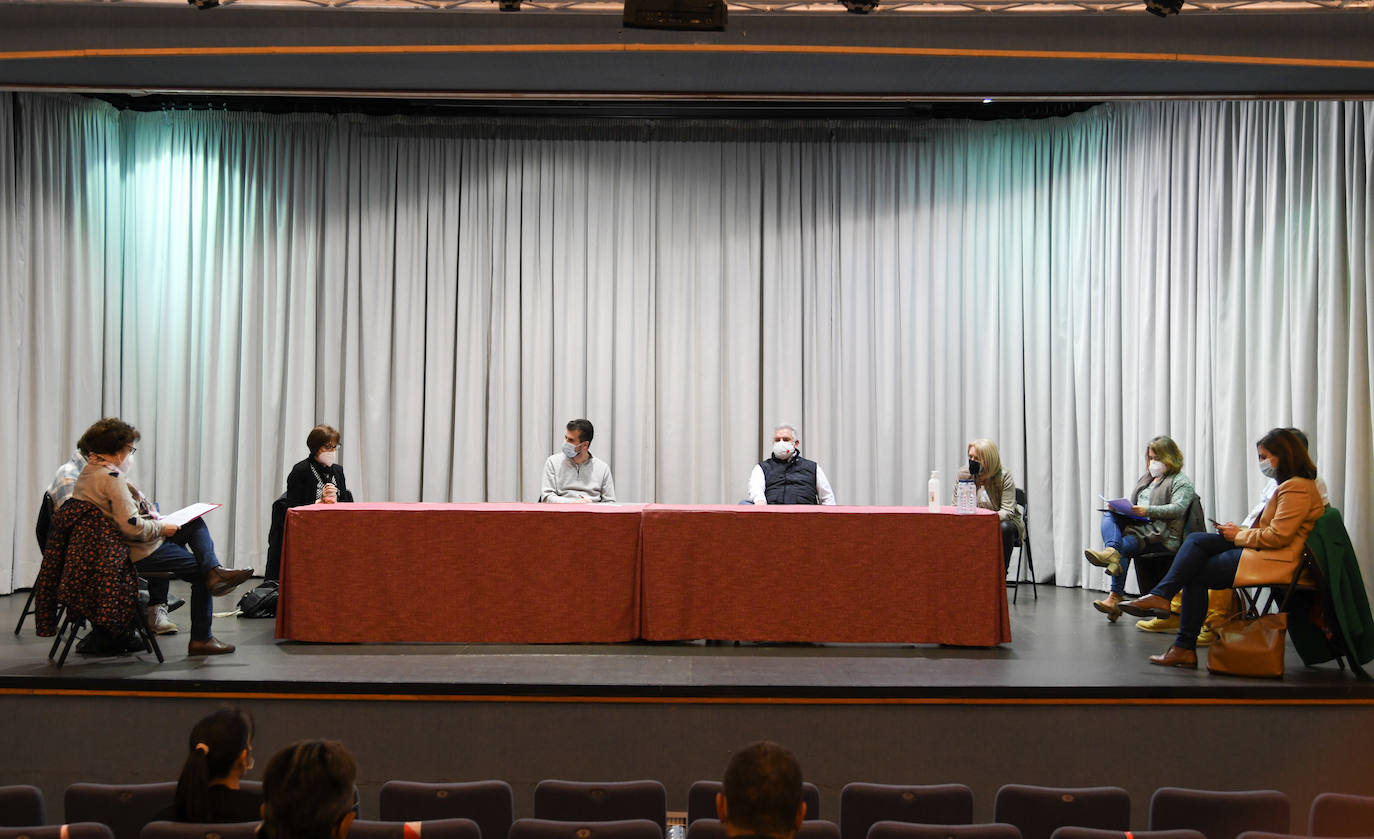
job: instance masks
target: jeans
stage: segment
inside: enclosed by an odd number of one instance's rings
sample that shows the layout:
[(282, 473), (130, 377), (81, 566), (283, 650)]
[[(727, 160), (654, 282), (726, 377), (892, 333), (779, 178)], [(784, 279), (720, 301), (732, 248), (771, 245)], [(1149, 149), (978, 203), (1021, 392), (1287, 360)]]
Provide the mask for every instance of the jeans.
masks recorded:
[(1208, 590), (1213, 589), (1228, 589), (1233, 587), (1242, 551), (1218, 533), (1193, 533), (1184, 541), (1164, 578), (1150, 593), (1169, 600), (1181, 590), (1183, 595), (1180, 616), (1180, 627), (1174, 645), (1186, 649), (1194, 650), (1208, 607)]
[[(196, 519), (182, 527), (156, 550), (135, 564), (136, 570), (170, 572), (175, 578), (191, 582), (191, 597), (190, 608), (192, 623), (191, 636), (194, 641), (210, 639), (213, 614), (213, 601), (206, 583), (206, 573), (220, 565), (208, 529), (202, 519)], [(148, 584), (150, 605), (164, 605), (167, 601), (169, 582), (165, 579), (149, 579)]]
[(1131, 557), (1141, 553), (1143, 545), (1137, 536), (1125, 531), (1121, 518), (1111, 512), (1105, 512), (1102, 517), (1101, 528), (1102, 539), (1105, 547), (1114, 548), (1120, 553), (1120, 564), (1122, 571), (1120, 576), (1111, 577), (1111, 591), (1121, 595), (1125, 595), (1125, 583), (1129, 571)]

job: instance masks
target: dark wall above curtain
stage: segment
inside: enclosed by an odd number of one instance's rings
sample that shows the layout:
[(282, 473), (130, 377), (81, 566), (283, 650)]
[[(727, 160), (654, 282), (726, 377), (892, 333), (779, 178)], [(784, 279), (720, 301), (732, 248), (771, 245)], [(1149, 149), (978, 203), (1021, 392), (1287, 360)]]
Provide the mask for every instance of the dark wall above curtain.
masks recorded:
[(627, 96), (858, 98), (1187, 96), (1238, 97), (1256, 95), (1361, 97), (1374, 94), (1374, 16), (1365, 11), (1250, 14), (1189, 12), (1164, 20), (1143, 13), (1019, 14), (734, 14), (725, 33), (691, 33), (624, 30), (618, 14), (526, 11), (515, 13), (266, 9), (228, 6), (202, 11), (187, 6), (150, 8), (38, 4), (0, 4), (0, 86), (74, 89), (273, 92), (395, 92), (479, 98), (537, 95), (596, 98)]

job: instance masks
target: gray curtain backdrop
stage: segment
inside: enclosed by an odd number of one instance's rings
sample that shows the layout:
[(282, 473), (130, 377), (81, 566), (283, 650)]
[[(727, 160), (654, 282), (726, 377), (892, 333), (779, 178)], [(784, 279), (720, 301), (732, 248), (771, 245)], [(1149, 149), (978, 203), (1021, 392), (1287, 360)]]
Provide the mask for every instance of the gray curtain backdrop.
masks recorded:
[(201, 499), (226, 505), (207, 518), (226, 564), (262, 566), (269, 508), (316, 421), (342, 429), (341, 461), (359, 500), (434, 501), (534, 500), (542, 466), (571, 417), (595, 421), (594, 452), (611, 463), (622, 501), (733, 504), (777, 422), (796, 424), (805, 454), (823, 463), (841, 504), (922, 505), (930, 469), (940, 469), (947, 495), (969, 439), (990, 436), (1029, 497), (1039, 577), (1101, 589), (1105, 577), (1081, 558), (1098, 539), (1097, 493), (1120, 496), (1143, 470), (1145, 441), (1162, 432), (1178, 439), (1210, 516), (1239, 520), (1262, 490), (1253, 441), (1275, 424), (1305, 427), (1334, 504), (1343, 508), (1368, 574), (1374, 482), (1371, 393), (1374, 104), (1333, 102), (1145, 103), (1106, 105), (1067, 119), (986, 123), (502, 122), (208, 112), (121, 113), (101, 103), (43, 95), (0, 95), (0, 290), (5, 300), (0, 412), (11, 461), (0, 472), (0, 592), (31, 584), (40, 562), (31, 529), (41, 493), (83, 429), (100, 415), (121, 415), (143, 431), (133, 478), (167, 510)]

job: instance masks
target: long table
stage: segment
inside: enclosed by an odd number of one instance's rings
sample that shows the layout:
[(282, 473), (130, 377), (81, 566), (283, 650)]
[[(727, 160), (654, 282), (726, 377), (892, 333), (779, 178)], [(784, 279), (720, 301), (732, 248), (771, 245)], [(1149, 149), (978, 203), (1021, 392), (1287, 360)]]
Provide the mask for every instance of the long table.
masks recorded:
[(377, 642), (607, 643), (631, 640), (638, 635), (640, 505), (445, 504), (353, 503), (299, 507), (287, 511), (276, 636), (304, 641)]
[(644, 508), (642, 538), (643, 572), (643, 638), (650, 640), (702, 638), (771, 641), (935, 643), (988, 646), (1011, 641), (998, 517), (991, 510), (962, 516), (949, 507), (932, 514), (923, 508), (845, 507), (653, 506)]
[(724, 639), (774, 641), (937, 643), (988, 646), (1011, 641), (997, 515), (927, 512), (922, 508), (488, 504), (353, 504), (299, 506), (287, 512), (276, 637), (318, 642), (603, 643), (632, 640)]

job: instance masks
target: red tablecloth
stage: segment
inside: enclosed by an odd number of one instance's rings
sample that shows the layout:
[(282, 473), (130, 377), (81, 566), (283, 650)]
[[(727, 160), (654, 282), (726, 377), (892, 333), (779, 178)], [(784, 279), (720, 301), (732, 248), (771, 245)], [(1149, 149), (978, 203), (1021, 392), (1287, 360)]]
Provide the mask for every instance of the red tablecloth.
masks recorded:
[(522, 643), (615, 642), (635, 638), (638, 628), (640, 506), (523, 504), (411, 504), (355, 503), (299, 507), (288, 510), (276, 631), (277, 638), (332, 642), (489, 642)]
[(959, 516), (951, 506), (932, 514), (921, 508), (837, 507), (649, 506), (643, 510), (642, 548), (643, 562), (642, 637), (652, 641), (701, 638), (773, 641), (939, 643), (985, 646), (1011, 641), (999, 525), (995, 512)]

